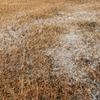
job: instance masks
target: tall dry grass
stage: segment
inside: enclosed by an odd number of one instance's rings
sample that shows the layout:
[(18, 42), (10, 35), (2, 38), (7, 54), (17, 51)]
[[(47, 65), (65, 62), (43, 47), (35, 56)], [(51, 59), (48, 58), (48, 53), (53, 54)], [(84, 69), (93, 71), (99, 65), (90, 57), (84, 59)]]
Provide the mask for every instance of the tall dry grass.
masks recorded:
[[(56, 37), (57, 34), (62, 34), (63, 27), (60, 27), (58, 31), (57, 27), (58, 28), (57, 26), (47, 26), (42, 29), (44, 30), (39, 33), (37, 32), (31, 35), (27, 38), (24, 40), (22, 45), (16, 49), (13, 49), (10, 51), (6, 49), (1, 52), (0, 53), (0, 62), (1, 60), (0, 67), (1, 71), (0, 76), (1, 77), (0, 84), (1, 88), (0, 95), (0, 99), (5, 100), (9, 99), (18, 100), (71, 100), (75, 99), (77, 100), (81, 98), (82, 98), (85, 100), (90, 100), (91, 96), (88, 92), (89, 85), (84, 83), (78, 82), (71, 84), (70, 84), (66, 74), (63, 73), (59, 76), (56, 75), (54, 71), (53, 73), (53, 67), (55, 66), (53, 63), (53, 58), (45, 55), (43, 52), (46, 50), (44, 49), (51, 48), (57, 46), (57, 41), (58, 41)], [(37, 31), (35, 27), (28, 31), (33, 31)], [(81, 92), (81, 93), (78, 91), (79, 89)]]
[[(69, 73), (63, 73), (60, 75), (55, 74), (54, 70), (53, 72), (53, 67), (58, 66), (53, 63), (54, 59), (50, 56), (46, 56), (45, 53), (46, 49), (53, 48), (59, 46), (59, 36), (67, 32), (66, 28), (60, 25), (47, 25), (43, 26), (41, 30), (39, 25), (33, 25), (29, 30), (25, 29), (22, 28), (22, 29), (18, 38), (18, 42), (17, 44), (16, 40), (13, 35), (9, 32), (8, 33), (11, 37), (13, 41), (11, 43), (8, 39), (6, 35), (0, 41), (0, 46), (4, 48), (0, 52), (0, 100), (81, 100), (79, 99), (86, 100), (90, 100), (92, 99), (92, 95), (87, 91), (90, 87), (90, 85), (89, 84), (78, 81), (72, 84), (70, 84), (68, 77), (67, 77)], [(68, 0), (69, 1), (65, 0), (64, 1), (60, 0), (47, 0), (37, 1), (28, 0), (22, 1), (18, 0), (12, 1), (13, 0), (8, 1), (4, 1), (0, 0), (3, 4), (0, 4), (1, 25), (5, 22), (7, 23), (6, 30), (5, 27), (1, 26), (1, 30), (5, 31), (1, 33), (1, 35), (5, 33), (6, 33), (10, 24), (12, 17), (15, 22), (18, 21), (11, 29), (12, 31), (16, 31), (20, 24), (23, 28), (26, 23), (31, 23), (30, 19), (37, 20), (42, 19), (51, 18), (55, 16), (61, 11), (69, 12), (74, 10), (76, 8), (71, 7), (66, 9), (66, 6), (63, 5), (64, 3), (68, 3), (72, 5), (72, 2)], [(93, 69), (88, 73), (88, 77), (95, 80), (99, 83), (100, 79), (99, 69), (100, 63), (97, 69)], [(88, 30), (90, 33), (92, 30), (90, 25), (89, 27), (89, 22), (80, 22), (76, 24), (78, 24), (81, 30), (83, 28)], [(80, 57), (78, 63), (76, 64), (80, 67), (81, 66), (89, 66), (87, 65), (83, 65), (83, 63), (88, 61), (83, 57)], [(91, 1), (81, 0), (75, 0), (74, 3), (76, 3), (75, 6), (78, 5)], [(16, 13), (21, 12), (21, 11), (25, 12), (26, 16), (22, 15), (21, 17), (16, 17)], [(96, 36), (93, 32), (92, 34), (94, 38), (96, 42), (99, 36), (98, 32)], [(82, 8), (86, 9), (86, 6)], [(7, 43), (7, 47), (2, 45), (6, 45)], [(59, 3), (62, 2), (62, 5)], [(99, 9), (99, 6), (96, 8)], [(89, 8), (87, 7), (87, 9), (91, 9)], [(92, 45), (93, 41), (91, 41)], [(83, 40), (86, 42), (88, 41)], [(32, 12), (29, 11), (32, 10)]]

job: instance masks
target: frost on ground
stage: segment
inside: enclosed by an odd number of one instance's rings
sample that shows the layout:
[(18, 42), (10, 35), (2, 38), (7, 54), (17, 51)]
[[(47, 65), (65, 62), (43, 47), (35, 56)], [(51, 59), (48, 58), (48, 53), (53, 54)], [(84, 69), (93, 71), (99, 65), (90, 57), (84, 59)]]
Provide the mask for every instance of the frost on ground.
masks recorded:
[[(29, 49), (28, 45), (32, 42), (31, 39), (33, 38), (30, 38), (32, 34), (36, 34), (32, 31), (31, 33), (30, 30), (31, 28), (36, 27), (36, 29), (34, 29), (37, 35), (43, 31), (43, 27), (48, 26), (50, 27), (55, 26), (63, 27), (68, 30), (65, 31), (61, 30), (63, 34), (59, 34), (57, 38), (58, 38), (58, 42), (57, 46), (50, 48), (45, 48), (47, 49), (42, 52), (51, 59), (54, 66), (52, 69), (52, 74), (55, 74), (59, 76), (63, 74), (68, 78), (69, 84), (73, 84), (76, 82), (80, 82), (88, 84), (90, 87), (88, 91), (92, 96), (94, 100), (99, 100), (100, 98), (100, 76), (98, 68), (100, 69), (100, 21), (98, 21), (100, 15), (100, 11), (91, 11), (91, 12), (80, 10), (82, 11), (77, 11), (70, 13), (63, 12), (59, 12), (58, 15), (57, 15), (52, 18), (40, 19), (36, 20), (30, 19), (28, 23), (24, 22), (20, 24), (20, 20), (15, 21), (11, 20), (9, 24), (5, 23), (2, 24), (2, 27), (0, 31), (0, 41), (0, 51), (6, 50), (5, 55), (13, 51), (17, 51), (18, 48), (22, 46), (22, 47), (26, 46), (27, 50), (31, 49), (31, 46)], [(30, 56), (25, 55), (26, 56), (27, 56), (25, 59), (24, 55), (24, 52), (27, 52), (23, 49), (22, 48), (23, 55), (20, 56), (23, 56), (20, 60), (24, 59), (25, 60), (26, 60), (27, 64), (34, 63), (31, 59), (32, 57), (32, 53)], [(28, 17), (23, 13), (21, 16), (22, 17), (23, 16)], [(26, 41), (24, 45), (23, 44), (23, 40), (25, 40)], [(28, 74), (33, 73), (30, 69), (30, 73), (29, 71)], [(36, 36), (33, 40), (35, 41)], [(96, 74), (94, 73), (96, 70)], [(95, 23), (95, 24), (92, 23), (96, 22)], [(20, 17), (20, 16), (16, 16), (19, 17)], [(95, 78), (97, 79), (92, 79)]]
[[(83, 20), (86, 20), (90, 22), (98, 22), (95, 20), (99, 18), (96, 17), (98, 13), (100, 16), (100, 12), (97, 13), (96, 11), (89, 13), (85, 11), (81, 11), (79, 12), (75, 12), (71, 14), (65, 14), (65, 15), (60, 17), (56, 17), (47, 21), (50, 23), (59, 24), (64, 26), (69, 29), (68, 30), (68, 32), (66, 32), (66, 34), (60, 36), (59, 43), (59, 47), (58, 47), (51, 49), (47, 50), (46, 55), (53, 57), (54, 63), (56, 67), (54, 68), (53, 69), (54, 73), (58, 74), (59, 75), (62, 73), (68, 73), (67, 77), (69, 77), (69, 82), (73, 84), (73, 82), (79, 81), (84, 83), (88, 83), (91, 87), (92, 88), (88, 91), (91, 92), (94, 99), (92, 100), (99, 100), (100, 98), (100, 81), (96, 82), (96, 80), (93, 80), (89, 79), (87, 74), (91, 71), (92, 67), (94, 69), (96, 69), (96, 67), (100, 67), (100, 31), (100, 27), (96, 26), (91, 32), (86, 29), (83, 26), (83, 30), (79, 29), (79, 26), (77, 25), (72, 25), (70, 21), (74, 20), (76, 22)], [(100, 76), (98, 76), (99, 78), (100, 80)], [(45, 20), (44, 24), (46, 22)], [(94, 36), (98, 35), (97, 36), (97, 37)], [(66, 23), (69, 22), (68, 24)], [(70, 25), (70, 28), (68, 28), (69, 27)], [(93, 92), (94, 90), (94, 94)]]

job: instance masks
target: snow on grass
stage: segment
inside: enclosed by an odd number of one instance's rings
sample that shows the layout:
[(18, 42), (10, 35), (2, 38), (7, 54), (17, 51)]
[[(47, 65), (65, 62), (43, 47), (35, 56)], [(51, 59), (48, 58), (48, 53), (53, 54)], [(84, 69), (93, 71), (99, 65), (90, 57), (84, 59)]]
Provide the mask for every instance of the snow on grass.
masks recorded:
[[(42, 52), (46, 54), (44, 55), (52, 58), (53, 67), (52, 70), (53, 70), (53, 74), (57, 74), (59, 77), (61, 74), (65, 74), (64, 77), (67, 77), (70, 84), (74, 84), (76, 82), (81, 82), (89, 84), (91, 88), (89, 90), (93, 96), (94, 100), (98, 94), (99, 95), (100, 89), (96, 89), (100, 87), (98, 80), (91, 80), (93, 79), (88, 77), (88, 73), (93, 74), (92, 77), (95, 77), (95, 73), (90, 70), (94, 69), (93, 70), (98, 66), (99, 66), (100, 60), (100, 39), (98, 38), (100, 33), (99, 32), (100, 27), (96, 25), (96, 29), (91, 28), (91, 26), (89, 26), (91, 22), (96, 22), (96, 24), (98, 23), (98, 19), (100, 15), (100, 11), (86, 11), (82, 10), (78, 11), (77, 10), (70, 13), (62, 12), (60, 11), (57, 15), (52, 17), (53, 18), (45, 18), (36, 19), (36, 20), (31, 18), (28, 22), (24, 20), (21, 19), (21, 17), (26, 17), (28, 16), (24, 13), (19, 12), (18, 15), (14, 15), (19, 19), (16, 21), (11, 20), (9, 24), (5, 23), (1, 24), (3, 25), (1, 30), (0, 31), (0, 43), (1, 41), (0, 47), (0, 51), (6, 50), (6, 52), (9, 52), (13, 50), (16, 50), (23, 45), (24, 41), (26, 43), (24, 48), (27, 48), (27, 52), (30, 53), (29, 52), (28, 50), (32, 50), (31, 55), (27, 56), (26, 52), (26, 58), (23, 57), (26, 50), (22, 49), (22, 58), (20, 59), (25, 59), (27, 64), (34, 63), (32, 59), (32, 56), (34, 59), (37, 58), (39, 59), (41, 55), (36, 54), (33, 54), (33, 52), (39, 53), (33, 50), (35, 49), (39, 50), (37, 49), (42, 50), (38, 47), (41, 47), (43, 50), (42, 44), (44, 47), (44, 44), (43, 44), (38, 41), (36, 41), (38, 38), (46, 45), (47, 45), (47, 41), (44, 37), (46, 35), (48, 38), (48, 33), (51, 27), (51, 31), (53, 34), (53, 32), (58, 36), (54, 37), (52, 35), (52, 38), (56, 39), (57, 37), (57, 45), (53, 47), (49, 47), (49, 46)], [(61, 35), (57, 33), (57, 32), (61, 26), (61, 29), (67, 29), (65, 30), (60, 30)], [(44, 60), (40, 60), (39, 65), (42, 66), (42, 61)], [(40, 74), (40, 70), (38, 70), (38, 74)], [(38, 44), (31, 44), (32, 41), (32, 43), (36, 43)], [(50, 44), (48, 45), (53, 45), (53, 41), (52, 44), (48, 43)], [(37, 25), (38, 29), (35, 29)], [(42, 40), (43, 37), (45, 39), (43, 41)], [(30, 68), (32, 73), (33, 70)], [(34, 38), (35, 34), (37, 36)], [(34, 47), (31, 49), (32, 45)], [(94, 94), (92, 92), (95, 90)], [(38, 42), (41, 44), (41, 45), (39, 45)], [(46, 29), (42, 28), (46, 27)], [(33, 28), (33, 30), (29, 30)], [(52, 40), (51, 37), (49, 38)], [(97, 84), (96, 85), (96, 86), (93, 85)], [(41, 32), (43, 31), (44, 33)], [(30, 44), (30, 49), (29, 47)]]
[[(71, 14), (72, 13), (66, 14), (64, 12), (64, 15), (60, 17), (61, 16), (57, 16), (51, 19), (48, 19), (43, 22), (47, 24), (51, 23), (49, 24), (56, 24), (54, 23), (62, 25), (67, 28), (68, 28), (68, 32), (65, 33), (67, 34), (60, 35), (59, 42), (59, 47), (54, 48), (52, 49), (48, 49), (46, 53), (46, 55), (53, 57), (54, 61), (52, 62), (54, 63), (56, 67), (53, 68), (54, 72), (59, 75), (62, 73), (68, 73), (67, 77), (69, 78), (70, 82), (70, 83), (74, 83), (76, 81), (80, 81), (84, 83), (88, 83), (89, 81), (89, 84), (91, 87), (90, 91), (94, 99), (97, 100), (97, 95), (99, 94), (100, 90), (96, 89), (100, 87), (100, 84), (95, 82), (93, 83), (92, 80), (89, 79), (87, 75), (91, 70), (91, 68), (97, 68), (95, 67), (99, 66), (100, 58), (100, 40), (96, 38), (99, 36), (98, 29), (90, 31), (86, 30), (82, 31), (81, 29), (78, 29), (80, 26), (72, 24), (71, 20), (72, 21), (73, 20), (76, 22), (86, 20), (90, 22), (94, 21), (98, 23), (97, 20), (98, 19), (97, 15), (100, 15), (100, 12), (95, 11), (91, 12), (83, 11), (79, 11), (81, 12), (75, 12)], [(92, 89), (96, 91), (93, 93), (95, 94), (92, 93)], [(96, 84), (96, 86), (93, 85), (93, 84)], [(98, 27), (99, 28), (100, 30), (100, 27)], [(92, 87), (92, 84), (93, 86), (93, 88)], [(83, 28), (84, 30), (84, 27)]]

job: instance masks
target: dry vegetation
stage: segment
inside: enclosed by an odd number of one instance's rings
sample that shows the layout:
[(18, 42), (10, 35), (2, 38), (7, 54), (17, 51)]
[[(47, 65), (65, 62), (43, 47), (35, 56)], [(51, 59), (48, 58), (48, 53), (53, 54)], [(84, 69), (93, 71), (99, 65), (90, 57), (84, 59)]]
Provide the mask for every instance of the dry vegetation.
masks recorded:
[(40, 0), (8, 0), (0, 0), (0, 100), (100, 100), (100, 4), (99, 0)]

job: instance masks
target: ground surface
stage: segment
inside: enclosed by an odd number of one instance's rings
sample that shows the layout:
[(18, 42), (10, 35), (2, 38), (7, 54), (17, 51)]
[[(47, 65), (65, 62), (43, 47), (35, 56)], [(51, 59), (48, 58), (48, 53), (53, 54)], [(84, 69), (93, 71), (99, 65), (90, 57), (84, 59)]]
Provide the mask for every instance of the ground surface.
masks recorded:
[(5, 1), (5, 2), (1, 0), (0, 7), (0, 16), (1, 14), (0, 21), (0, 100), (100, 100), (100, 1), (91, 1), (86, 2), (85, 0), (81, 1), (76, 0), (75, 2), (67, 1), (69, 0), (64, 1), (58, 0), (60, 1), (31, 1), (33, 0), (27, 1), (27, 0), (23, 2), (19, 0), (20, 1), (14, 1), (10, 0), (9, 2)]

